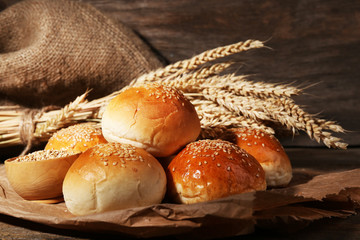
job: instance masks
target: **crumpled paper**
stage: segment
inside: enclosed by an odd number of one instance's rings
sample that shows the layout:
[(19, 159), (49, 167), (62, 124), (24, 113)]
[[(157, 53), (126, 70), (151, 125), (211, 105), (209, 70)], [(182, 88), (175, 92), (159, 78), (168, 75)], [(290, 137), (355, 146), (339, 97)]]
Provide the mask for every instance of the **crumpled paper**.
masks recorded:
[(81, 231), (103, 233), (111, 233), (125, 236), (142, 237), (176, 236), (180, 238), (217, 238), (249, 234), (253, 232), (255, 227), (284, 230), (283, 225), (287, 226), (287, 230), (303, 227), (312, 221), (327, 217), (346, 217), (355, 213), (360, 207), (360, 169), (325, 174), (304, 169), (294, 169), (294, 178), (288, 187), (253, 193), (238, 194), (230, 197), (208, 202), (188, 205), (164, 203), (143, 207), (134, 208), (78, 217), (68, 212), (64, 203), (54, 204), (44, 204), (24, 200), (13, 191), (6, 177), (4, 165), (0, 165), (0, 213), (61, 229), (71, 229)]

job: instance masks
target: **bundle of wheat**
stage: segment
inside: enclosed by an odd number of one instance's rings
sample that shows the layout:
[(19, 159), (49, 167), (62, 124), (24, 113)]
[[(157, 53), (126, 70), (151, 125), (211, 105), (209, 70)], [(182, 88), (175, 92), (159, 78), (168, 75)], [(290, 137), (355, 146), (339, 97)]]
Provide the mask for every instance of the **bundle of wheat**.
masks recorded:
[[(245, 126), (260, 129), (273, 134), (275, 130), (267, 123), (274, 123), (293, 132), (305, 131), (311, 139), (324, 143), (327, 147), (344, 149), (348, 146), (340, 138), (333, 136), (331, 132), (344, 132), (343, 128), (335, 122), (319, 118), (305, 111), (293, 100), (292, 96), (301, 94), (303, 89), (288, 85), (257, 82), (248, 81), (245, 75), (221, 74), (232, 65), (226, 61), (220, 62), (227, 56), (249, 50), (264, 47), (263, 42), (255, 40), (248, 40), (244, 42), (240, 42), (206, 51), (189, 59), (177, 62), (144, 75), (132, 81), (126, 88), (151, 82), (155, 82), (174, 87), (180, 90), (188, 97), (195, 107), (201, 120), (202, 129), (201, 138), (216, 138), (228, 128)], [(109, 101), (124, 89), (120, 89), (105, 97), (90, 101), (86, 101), (87, 92), (77, 98), (62, 109), (44, 108), (40, 110), (31, 110), (22, 108), (18, 106), (6, 106), (0, 107), (0, 147), (22, 144), (26, 144), (25, 153), (30, 149), (31, 145), (37, 142), (46, 141), (53, 133), (59, 129), (79, 122), (90, 121), (100, 122), (104, 108)]]

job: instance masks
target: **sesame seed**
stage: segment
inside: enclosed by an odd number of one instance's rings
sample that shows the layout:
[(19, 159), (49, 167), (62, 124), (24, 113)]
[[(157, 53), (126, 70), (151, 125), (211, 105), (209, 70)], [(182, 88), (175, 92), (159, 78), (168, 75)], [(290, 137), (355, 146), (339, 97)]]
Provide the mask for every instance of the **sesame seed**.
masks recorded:
[(106, 162), (104, 162), (104, 166), (108, 166), (108, 163)]
[(230, 171), (232, 169), (229, 167), (227, 167), (227, 171)]
[(217, 166), (220, 167), (222, 165), (219, 163), (217, 163)]
[(118, 163), (119, 162), (113, 162), (113, 166), (116, 166)]
[(199, 166), (203, 165), (202, 164), (202, 162), (199, 162)]
[(70, 153), (65, 151), (51, 150), (40, 150), (17, 158), (13, 161), (22, 162), (39, 161), (43, 160), (60, 158), (63, 157), (67, 157), (73, 155)]

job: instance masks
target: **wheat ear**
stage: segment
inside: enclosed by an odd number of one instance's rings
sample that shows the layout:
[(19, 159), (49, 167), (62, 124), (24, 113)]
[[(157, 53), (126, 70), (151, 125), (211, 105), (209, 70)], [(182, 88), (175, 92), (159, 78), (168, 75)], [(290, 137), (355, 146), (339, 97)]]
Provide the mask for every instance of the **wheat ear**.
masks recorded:
[(252, 49), (264, 47), (263, 41), (255, 40), (248, 40), (244, 42), (241, 41), (237, 43), (219, 47), (211, 50), (206, 51), (193, 57), (189, 59), (176, 62), (165, 67), (151, 72), (140, 77), (130, 84), (131, 85), (136, 82), (141, 83), (155, 81), (171, 76), (174, 78), (179, 76), (189, 71), (196, 69), (203, 64), (222, 58), (238, 53)]

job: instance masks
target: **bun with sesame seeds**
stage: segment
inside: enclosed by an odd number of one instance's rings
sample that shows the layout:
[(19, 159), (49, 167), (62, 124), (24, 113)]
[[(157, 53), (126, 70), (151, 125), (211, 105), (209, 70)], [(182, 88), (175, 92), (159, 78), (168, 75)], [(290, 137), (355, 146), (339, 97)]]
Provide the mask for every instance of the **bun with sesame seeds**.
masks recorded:
[(79, 153), (75, 154), (64, 151), (52, 150), (39, 150), (25, 155), (9, 159), (4, 162), (5, 163), (6, 175), (8, 180), (15, 192), (25, 200), (36, 201), (46, 203), (62, 202), (62, 186), (65, 175), (70, 167), (79, 155)]
[(66, 206), (71, 213), (78, 216), (128, 208), (137, 207), (160, 203), (165, 195), (166, 187), (166, 177), (164, 169), (158, 161), (150, 154), (144, 150), (128, 144), (112, 143), (106, 143), (97, 145), (82, 153), (70, 168), (65, 177), (63, 184), (63, 193)]
[(102, 135), (101, 127), (94, 123), (91, 122), (87, 123), (82, 123), (73, 125), (66, 128), (63, 128), (54, 133), (45, 146), (45, 150), (59, 150), (78, 153), (78, 152), (82, 152), (93, 146), (97, 144), (103, 143), (107, 143), (106, 139)]
[(273, 187), (279, 187), (288, 185), (292, 178), (292, 168), (291, 163), (283, 147), (276, 137), (263, 131), (247, 128), (237, 128), (235, 129), (231, 129), (231, 133), (233, 133), (233, 137), (234, 141), (237, 145), (245, 150), (255, 158), (262, 166), (265, 172), (266, 177), (267, 185)]
[(188, 143), (196, 140), (201, 130), (199, 118), (194, 107), (188, 99), (179, 91), (171, 87), (162, 86), (157, 84), (150, 84), (137, 87), (128, 88), (110, 101), (105, 110), (102, 119), (102, 130), (105, 138), (110, 142), (114, 142), (127, 143), (144, 149), (156, 157), (167, 157), (177, 152)]
[(223, 140), (198, 140), (200, 141), (190, 143), (171, 161), (166, 170), (168, 181), (167, 187), (169, 196), (174, 202), (187, 204), (207, 201), (225, 197), (236, 194), (254, 191), (266, 190), (265, 174), (260, 164), (250, 155), (245, 151), (234, 144)]

